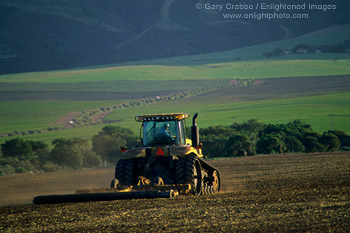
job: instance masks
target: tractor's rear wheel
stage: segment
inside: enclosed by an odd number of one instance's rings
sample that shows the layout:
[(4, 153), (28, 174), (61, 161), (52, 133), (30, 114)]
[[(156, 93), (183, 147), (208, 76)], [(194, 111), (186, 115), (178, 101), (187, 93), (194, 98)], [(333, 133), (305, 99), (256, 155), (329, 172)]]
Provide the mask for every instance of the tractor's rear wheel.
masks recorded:
[(202, 190), (202, 180), (201, 169), (200, 164), (197, 158), (193, 157), (186, 157), (184, 158), (180, 158), (177, 163), (176, 168), (176, 183), (179, 184), (190, 184), (193, 194), (200, 195)]
[(116, 166), (115, 173), (115, 179), (118, 179), (120, 184), (121, 185), (128, 186), (137, 184), (137, 177), (135, 176), (136, 172), (136, 164), (137, 166), (136, 160), (132, 159), (122, 159), (120, 160), (119, 160)]

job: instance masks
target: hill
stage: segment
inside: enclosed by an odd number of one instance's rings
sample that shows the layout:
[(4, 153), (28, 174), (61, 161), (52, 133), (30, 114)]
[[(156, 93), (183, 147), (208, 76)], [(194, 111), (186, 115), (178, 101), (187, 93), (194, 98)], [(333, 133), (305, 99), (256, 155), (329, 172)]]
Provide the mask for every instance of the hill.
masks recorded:
[[(55, 128), (62, 128), (61, 122), (68, 122), (76, 119), (80, 121), (103, 114), (103, 123), (114, 124), (130, 128), (138, 135), (139, 127), (133, 120), (133, 115), (154, 112), (200, 112), (200, 127), (222, 124), (227, 125), (232, 123), (232, 117), (239, 123), (253, 118), (266, 123), (286, 123), (299, 118), (312, 126), (316, 131), (321, 133), (333, 128), (348, 132), (349, 128), (347, 123), (348, 111), (349, 54), (343, 53), (293, 54), (279, 56), (267, 59), (261, 55), (265, 52), (278, 48), (289, 49), (301, 43), (313, 45), (335, 44), (350, 38), (350, 27), (346, 25), (338, 25), (296, 38), (221, 52), (161, 59), (148, 60), (115, 65), (56, 71), (0, 75), (0, 107), (3, 111), (0, 117), (0, 136), (11, 134), (13, 137), (0, 137), (1, 143), (14, 137), (20, 136), (32, 140), (43, 140), (49, 143), (56, 138), (79, 137), (88, 138), (97, 133), (104, 125), (95, 125), (57, 131), (49, 131)], [(240, 87), (233, 87), (231, 81), (239, 79), (252, 83), (265, 79), (263, 85)], [(167, 102), (154, 101), (157, 96), (168, 98)], [(310, 103), (307, 112), (305, 108), (305, 102)], [(270, 79), (288, 77), (283, 79)]]
[[(291, 39), (220, 52), (197, 55), (139, 61), (121, 64), (97, 66), (80, 69), (0, 75), (0, 108), (3, 112), (0, 116), (0, 144), (14, 137), (21, 137), (33, 140), (43, 140), (48, 143), (59, 137), (68, 138), (76, 137), (89, 138), (97, 133), (106, 124), (115, 124), (132, 129), (138, 136), (139, 126), (132, 120), (135, 114), (178, 111), (191, 113), (200, 112), (200, 127), (222, 124), (227, 125), (232, 123), (233, 116), (237, 122), (243, 122), (254, 118), (265, 123), (287, 123), (296, 119), (300, 119), (311, 125), (318, 132), (322, 133), (330, 129), (336, 129), (348, 132), (349, 128), (347, 123), (349, 101), (347, 97), (349, 92), (348, 78), (349, 72), (349, 53), (289, 54), (267, 59), (261, 55), (276, 48), (289, 49), (301, 43), (312, 45), (336, 44), (350, 38), (350, 25), (339, 25)], [(82, 121), (87, 126), (74, 128), (65, 128), (70, 121)], [(257, 85), (241, 87), (232, 86), (238, 80), (252, 84), (256, 82), (265, 85)], [(162, 102), (155, 101), (158, 96), (168, 101)], [(62, 127), (66, 130), (51, 131)], [(305, 103), (309, 103), (307, 112)], [(283, 79), (275, 78), (288, 77)]]
[[(276, 13), (292, 13), (307, 14), (307, 19), (284, 19), (280, 18), (270, 19), (224, 19), (223, 14), (235, 13), (240, 14), (269, 13), (274, 14), (277, 10), (263, 10), (259, 0), (245, 1), (251, 6), (257, 6), (251, 11), (226, 9), (222, 11), (207, 9), (203, 2), (201, 10), (196, 8), (197, 1), (192, 1), (155, 0), (151, 3), (140, 0), (126, 1), (88, 0), (83, 2), (64, 0), (60, 1), (48, 0), (29, 1), (15, 0), (5, 0), (0, 2), (0, 38), (1, 42), (0, 51), (0, 74), (59, 69), (116, 63), (149, 59), (199, 54), (222, 51), (296, 37), (334, 25), (350, 23), (349, 14), (349, 4), (344, 0), (335, 0), (331, 2), (337, 7), (333, 10), (314, 10), (307, 9), (295, 12), (280, 10)], [(326, 1), (314, 0), (310, 3), (321, 4), (330, 4)], [(218, 0), (216, 4), (227, 4), (226, 0)], [(280, 0), (280, 4), (291, 4), (286, 0)], [(292, 4), (303, 4), (303, 2), (297, 1)], [(265, 1), (269, 3), (274, 1)]]

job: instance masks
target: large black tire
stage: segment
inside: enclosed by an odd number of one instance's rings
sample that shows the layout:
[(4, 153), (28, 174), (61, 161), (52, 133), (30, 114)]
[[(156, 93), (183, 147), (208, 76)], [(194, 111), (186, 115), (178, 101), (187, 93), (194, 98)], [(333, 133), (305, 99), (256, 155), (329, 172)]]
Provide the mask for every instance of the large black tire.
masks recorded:
[(120, 184), (120, 185), (124, 186), (136, 185), (137, 183), (136, 165), (136, 160), (132, 159), (120, 159), (117, 164), (116, 166), (115, 173), (115, 179), (118, 179)]
[(176, 184), (189, 184), (191, 185), (192, 193), (198, 195), (202, 194), (201, 193), (202, 187), (202, 179), (200, 163), (196, 157), (183, 157), (185, 158), (181, 158), (177, 161), (176, 168)]

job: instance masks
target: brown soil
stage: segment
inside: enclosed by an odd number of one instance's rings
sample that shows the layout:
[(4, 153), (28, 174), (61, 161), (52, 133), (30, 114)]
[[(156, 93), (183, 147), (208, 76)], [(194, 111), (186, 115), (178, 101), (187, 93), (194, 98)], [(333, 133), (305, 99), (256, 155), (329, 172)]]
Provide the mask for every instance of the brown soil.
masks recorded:
[(198, 196), (183, 196), (170, 199), (136, 200), (124, 200), (71, 204), (44, 205), (36, 206), (29, 204), (34, 195), (72, 193), (77, 189), (108, 187), (110, 181), (113, 177), (113, 169), (88, 170), (80, 171), (42, 174), (33, 174), (13, 175), (0, 178), (0, 205), (0, 231), (10, 232), (17, 231), (88, 231), (147, 232), (217, 232), (253, 231), (264, 232), (299, 232), (303, 231), (320, 232), (330, 231), (345, 232), (350, 228), (350, 153), (326, 153), (321, 154), (278, 155), (212, 160), (208, 162), (220, 169), (222, 188), (220, 193), (214, 195)]
[(72, 122), (74, 118), (80, 114), (80, 112), (70, 112), (66, 114), (60, 118), (54, 123), (58, 124), (63, 125), (66, 127), (73, 126), (70, 123), (71, 120)]
[(92, 121), (95, 122), (102, 119), (112, 113), (114, 111), (104, 111), (106, 112), (102, 112), (98, 114), (97, 113), (94, 117), (93, 115)]
[(312, 77), (278, 78), (262, 80), (258, 80), (258, 85), (255, 85), (238, 88), (226, 88), (201, 94), (201, 100), (206, 99), (214, 99), (219, 101), (219, 102), (225, 99), (225, 101), (231, 100), (232, 101), (247, 101), (271, 99), (286, 98), (310, 96), (317, 95), (350, 91), (350, 79), (348, 74), (343, 76), (320, 76)]

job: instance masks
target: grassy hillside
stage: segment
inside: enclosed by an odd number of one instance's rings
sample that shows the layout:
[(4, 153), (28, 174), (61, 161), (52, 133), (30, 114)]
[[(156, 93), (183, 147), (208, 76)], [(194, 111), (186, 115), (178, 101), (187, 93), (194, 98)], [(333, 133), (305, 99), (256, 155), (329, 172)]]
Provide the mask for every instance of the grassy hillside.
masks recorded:
[[(320, 45), (336, 44), (350, 39), (350, 25), (340, 25), (334, 26), (296, 38), (259, 45), (247, 47), (215, 53), (206, 53), (198, 55), (139, 61), (135, 62), (116, 64), (112, 66), (104, 66), (58, 71), (0, 75), (0, 82), (34, 82), (57, 83), (92, 82), (126, 80), (184, 80), (200, 78), (231, 78), (235, 76), (240, 76), (250, 78), (258, 76), (260, 67), (268, 73), (262, 75), (266, 77), (280, 77), (295, 76), (308, 76), (299, 73), (316, 71), (320, 69), (327, 74), (348, 74), (350, 67), (344, 67), (340, 64), (329, 63), (329, 60), (339, 60), (347, 65), (350, 55), (348, 54), (323, 54), (289, 55), (275, 57), (272, 59), (264, 59), (263, 53), (277, 48), (286, 49), (290, 49), (299, 44)], [(273, 70), (276, 66), (280, 67), (277, 73)], [(282, 63), (274, 64), (277, 60)], [(250, 67), (248, 66), (253, 64), (257, 66)], [(104, 86), (110, 86), (109, 82)], [(317, 67), (317, 70), (311, 69)], [(298, 69), (303, 70), (299, 72)]]
[[(98, 82), (105, 82), (126, 80), (131, 81), (148, 80), (155, 81), (213, 79), (235, 79), (239, 78), (244, 79), (253, 79), (306, 76), (339, 75), (349, 74), (350, 66), (349, 55), (345, 54), (337, 55), (332, 54), (329, 56), (322, 54), (323, 58), (328, 57), (328, 59), (320, 59), (320, 55), (314, 55), (307, 55), (309, 59), (305, 59), (305, 55), (293, 55), (291, 60), (286, 57), (280, 57), (283, 59), (266, 60), (246, 61), (223, 63), (219, 63), (196, 66), (160, 66), (156, 65), (142, 66), (128, 66), (108, 68), (101, 68), (88, 70), (35, 73), (16, 75), (6, 75), (0, 76), (0, 81), (9, 82), (36, 82), (55, 83)], [(124, 92), (129, 90), (124, 88), (132, 88), (137, 92), (143, 92), (145, 88), (136, 88), (138, 83), (133, 83), (136, 85), (121, 85)], [(110, 83), (105, 83), (107, 87)]]
[[(4, 82), (8, 83), (15, 82), (50, 83), (84, 83), (83, 86), (94, 84), (93, 85), (94, 90), (109, 88), (117, 88), (121, 86), (128, 89), (137, 87), (134, 82), (129, 83), (125, 81), (144, 81), (185, 80), (206, 79), (259, 78), (290, 77), (303, 76), (334, 75), (349, 74), (349, 54), (311, 54), (287, 55), (275, 57), (271, 59), (264, 59), (263, 53), (277, 48), (286, 49), (292, 48), (299, 44), (320, 45), (335, 44), (350, 39), (350, 25), (338, 25), (296, 38), (292, 39), (220, 52), (189, 56), (159, 59), (119, 64), (112, 66), (102, 66), (93, 68), (59, 71), (0, 75), (0, 82)], [(76, 86), (70, 86), (66, 85), (60, 88), (77, 90)], [(150, 87), (146, 85), (144, 89), (148, 89), (155, 84), (151, 83)], [(147, 84), (142, 82), (142, 86)], [(83, 88), (80, 84), (78, 88)], [(123, 81), (124, 83), (116, 82)]]
[(240, 123), (252, 119), (257, 119), (262, 122), (275, 124), (282, 123), (287, 123), (296, 119), (300, 119), (305, 122), (312, 125), (313, 129), (319, 132), (324, 132), (333, 129), (338, 129), (343, 131), (350, 132), (350, 127), (347, 123), (350, 116), (350, 92), (335, 94), (329, 94), (317, 96), (294, 98), (278, 99), (243, 102), (220, 102), (214, 99), (202, 99), (196, 98), (188, 100), (174, 101), (167, 103), (158, 104), (150, 109), (149, 107), (142, 107), (120, 111), (116, 111), (106, 118), (110, 120), (121, 120), (120, 125), (132, 128), (136, 133), (140, 126), (130, 116), (147, 113), (168, 112), (189, 112), (193, 114), (199, 112), (198, 125), (204, 128), (213, 125), (228, 125), (235, 121)]
[[(308, 84), (307, 80), (312, 78), (284, 79), (277, 83), (273, 79), (260, 86), (230, 88), (222, 89), (178, 100), (171, 100), (164, 102), (132, 107), (116, 110), (104, 119), (124, 127), (130, 128), (138, 135), (140, 125), (134, 121), (134, 115), (164, 112), (187, 112), (192, 114), (199, 112), (198, 124), (203, 128), (212, 125), (227, 125), (235, 121), (240, 123), (253, 118), (265, 123), (286, 123), (296, 119), (300, 119), (312, 125), (313, 129), (321, 133), (333, 129), (349, 132), (350, 128), (347, 123), (350, 115), (350, 103), (349, 76), (343, 77), (313, 78)], [(1, 102), (0, 106), (7, 111), (1, 115), (1, 126), (2, 132), (6, 132), (47, 129), (49, 127), (63, 127), (54, 122), (57, 118), (74, 108), (78, 111), (83, 107), (87, 109), (109, 104), (116, 101), (92, 101), (89, 102)], [(35, 133), (23, 137), (34, 140), (44, 140), (49, 143), (56, 138), (63, 137), (67, 138), (76, 137), (88, 138), (97, 133), (104, 125), (95, 125), (49, 132)], [(1, 138), (0, 142), (20, 135), (9, 137)], [(317, 80), (322, 81), (323, 85), (317, 84)], [(288, 84), (287, 79), (295, 85)], [(310, 89), (317, 86), (315, 90)], [(329, 84), (333, 83), (333, 87)]]
[[(231, 20), (223, 18), (223, 13), (238, 13), (245, 14), (254, 12), (245, 10), (236, 11), (228, 10), (219, 11), (215, 10), (196, 9), (196, 1), (153, 0), (151, 4), (142, 0), (124, 1), (91, 0), (79, 1), (62, 0), (60, 1), (46, 0), (26, 1), (20, 0), (1, 0), (0, 5), (0, 37), (2, 42), (0, 48), (0, 74), (60, 69), (117, 63), (178, 56), (199, 54), (222, 51), (291, 38), (309, 33), (335, 25), (350, 23), (348, 14), (350, 6), (345, 0), (333, 0), (331, 4), (336, 4), (337, 9), (327, 11), (306, 9), (301, 11), (309, 15), (308, 19), (279, 19), (267, 20), (247, 19)], [(250, 0), (246, 3), (254, 6), (262, 2), (259, 0)], [(302, 13), (299, 11), (286, 11), (281, 10), (280, 13)], [(217, 4), (226, 4), (227, 0), (217, 0)], [(281, 4), (286, 3), (290, 4), (289, 0), (280, 0)], [(319, 4), (319, 0), (308, 0), (312, 3)], [(258, 9), (256, 13), (268, 11)]]
[[(319, 45), (336, 44), (350, 39), (350, 25), (348, 24), (342, 25), (332, 26), (325, 29), (310, 33), (299, 37), (252, 46), (219, 52), (188, 56), (181, 56), (169, 58), (157, 59), (125, 63), (122, 64), (129, 65), (200, 65), (220, 63), (225, 63), (235, 61), (247, 61), (264, 59), (263, 54), (264, 52), (272, 50), (276, 48), (286, 49), (290, 49), (299, 44)], [(274, 58), (273, 60), (282, 60), (280, 59), (293, 60), (304, 59), (307, 57), (312, 60), (316, 60), (321, 59), (321, 60), (336, 59), (348, 59), (349, 55), (329, 54), (314, 54), (312, 55), (308, 54), (307, 56), (303, 55), (299, 55), (295, 56), (291, 55)]]
[(3, 112), (0, 115), (0, 133), (11, 132), (15, 130), (20, 132), (27, 130), (39, 130), (46, 129), (50, 127), (58, 127), (59, 125), (55, 122), (62, 116), (69, 112), (74, 111), (79, 111), (97, 108), (103, 105), (110, 103), (115, 103), (118, 101), (64, 101), (66, 102), (60, 101), (51, 102), (49, 101), (18, 101), (14, 102), (0, 102), (0, 106)]
[[(82, 137), (87, 138), (99, 131), (103, 125), (85, 127), (48, 132), (43, 131), (49, 128), (62, 127), (56, 121), (68, 113), (74, 113), (113, 106), (137, 100), (166, 96), (200, 88), (211, 92), (193, 96), (163, 102), (118, 109), (104, 119), (131, 129), (138, 134), (139, 126), (133, 120), (133, 116), (137, 114), (164, 112), (199, 112), (201, 128), (211, 125), (229, 124), (234, 120), (241, 122), (254, 118), (267, 123), (284, 123), (296, 119), (301, 119), (313, 126), (315, 130), (322, 132), (332, 128), (346, 131), (350, 130), (347, 123), (349, 102), (347, 102), (350, 84), (348, 76), (340, 77), (316, 78), (323, 76), (350, 75), (350, 54), (313, 54), (277, 56), (272, 59), (262, 59), (262, 53), (275, 48), (290, 48), (300, 43), (319, 44), (334, 44), (350, 38), (350, 29), (346, 24), (294, 39), (218, 53), (158, 60), (151, 60), (108, 67), (94, 67), (87, 69), (80, 69), (6, 75), (0, 75), (0, 133), (27, 132), (31, 130), (39, 130), (43, 132), (22, 136), (26, 138), (44, 140), (48, 142), (57, 137)], [(230, 79), (264, 79), (267, 85), (235, 88), (230, 87)], [(285, 77), (284, 84), (276, 84), (278, 77)], [(310, 77), (297, 82), (292, 77)], [(6, 141), (9, 137), (2, 137), (0, 142)], [(277, 85), (268, 86), (273, 83)]]

